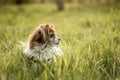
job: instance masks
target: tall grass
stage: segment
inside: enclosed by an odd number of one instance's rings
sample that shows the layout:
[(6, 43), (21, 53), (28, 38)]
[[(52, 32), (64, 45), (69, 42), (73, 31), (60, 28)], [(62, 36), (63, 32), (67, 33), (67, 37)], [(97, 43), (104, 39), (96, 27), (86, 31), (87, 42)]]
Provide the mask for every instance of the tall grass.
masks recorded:
[[(48, 5), (25, 5), (17, 6), (11, 5), (1, 6), (0, 9), (0, 80), (119, 80), (120, 78), (120, 23), (119, 25), (120, 19), (120, 6), (117, 4), (85, 5), (69, 5), (71, 4), (64, 6), (66, 7), (65, 11), (61, 12), (57, 12), (55, 6), (51, 4)], [(38, 24), (42, 23), (46, 23), (47, 22), (54, 24), (58, 35), (62, 38), (61, 45), (60, 45), (64, 53), (64, 54), (63, 58), (58, 59), (56, 63), (53, 63), (50, 65), (43, 63), (28, 61), (24, 55), (22, 55), (22, 49), (20, 45), (19, 41), (27, 41), (28, 35), (35, 29)]]

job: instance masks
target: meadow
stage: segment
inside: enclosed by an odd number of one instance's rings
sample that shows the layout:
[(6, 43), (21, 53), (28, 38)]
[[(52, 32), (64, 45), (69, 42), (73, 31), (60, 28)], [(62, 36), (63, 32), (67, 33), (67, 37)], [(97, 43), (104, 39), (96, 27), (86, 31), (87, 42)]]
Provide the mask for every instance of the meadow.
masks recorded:
[[(117, 4), (65, 4), (65, 10), (63, 11), (57, 11), (56, 5), (52, 4), (42, 4), (38, 5), (28, 4), (30, 5), (25, 4), (20, 6), (12, 5), (4, 5), (0, 6), (0, 80), (120, 80), (120, 5), (116, 3)], [(57, 32), (57, 35), (62, 38), (60, 46), (64, 53), (63, 57), (57, 60), (57, 62), (53, 63), (50, 65), (43, 63), (28, 61), (24, 55), (21, 53), (23, 53), (23, 49), (21, 48), (20, 41), (27, 41), (29, 35), (40, 23), (51, 23), (55, 25), (55, 28)]]

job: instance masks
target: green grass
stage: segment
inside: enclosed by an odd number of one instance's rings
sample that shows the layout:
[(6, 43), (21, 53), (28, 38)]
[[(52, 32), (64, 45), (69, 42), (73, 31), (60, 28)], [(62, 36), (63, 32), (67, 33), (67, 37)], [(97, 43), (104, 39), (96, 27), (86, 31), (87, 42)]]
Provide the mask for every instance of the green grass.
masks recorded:
[[(120, 80), (120, 5), (118, 4), (113, 4), (87, 5), (69, 4), (65, 5), (65, 10), (60, 12), (56, 11), (56, 6), (51, 4), (46, 4), (42, 5), (26, 5), (18, 6), (12, 5), (0, 6), (0, 80)], [(28, 61), (22, 54), (22, 49), (21, 49), (19, 41), (27, 41), (28, 35), (41, 23), (47, 23), (45, 22), (54, 24), (58, 35), (62, 38), (61, 45), (61, 47), (64, 53), (64, 57), (51, 65), (48, 65), (44, 63), (38, 63), (40, 62), (35, 63), (31, 61)], [(36, 69), (34, 66), (36, 63)]]

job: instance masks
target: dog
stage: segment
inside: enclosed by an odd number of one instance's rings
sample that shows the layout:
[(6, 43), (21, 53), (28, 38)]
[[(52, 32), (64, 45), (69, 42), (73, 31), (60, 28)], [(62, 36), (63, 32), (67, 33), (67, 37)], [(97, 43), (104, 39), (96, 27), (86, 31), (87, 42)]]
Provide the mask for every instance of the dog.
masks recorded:
[(25, 45), (24, 51), (24, 55), (28, 57), (27, 58), (31, 60), (43, 62), (43, 61), (46, 62), (51, 63), (53, 61), (54, 63), (57, 59), (57, 58), (63, 55), (63, 51), (61, 50), (59, 46), (61, 38), (60, 40), (60, 38), (56, 36), (56, 32), (54, 26), (55, 25), (49, 24), (40, 24), (32, 33), (29, 37), (29, 39), (27, 43)]

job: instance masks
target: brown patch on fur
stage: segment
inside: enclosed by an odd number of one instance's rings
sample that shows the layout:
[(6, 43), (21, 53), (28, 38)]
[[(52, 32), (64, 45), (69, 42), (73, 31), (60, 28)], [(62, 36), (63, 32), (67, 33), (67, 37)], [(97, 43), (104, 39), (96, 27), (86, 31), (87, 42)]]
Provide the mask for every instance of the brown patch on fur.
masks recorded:
[(47, 36), (48, 36), (52, 35), (50, 34), (55, 35), (55, 30), (53, 25), (49, 24), (40, 24), (33, 32), (30, 37), (30, 41), (29, 39), (30, 45), (29, 43), (30, 49), (33, 49), (34, 43), (35, 42), (40, 43), (38, 44), (42, 44), (46, 42), (49, 42)]

